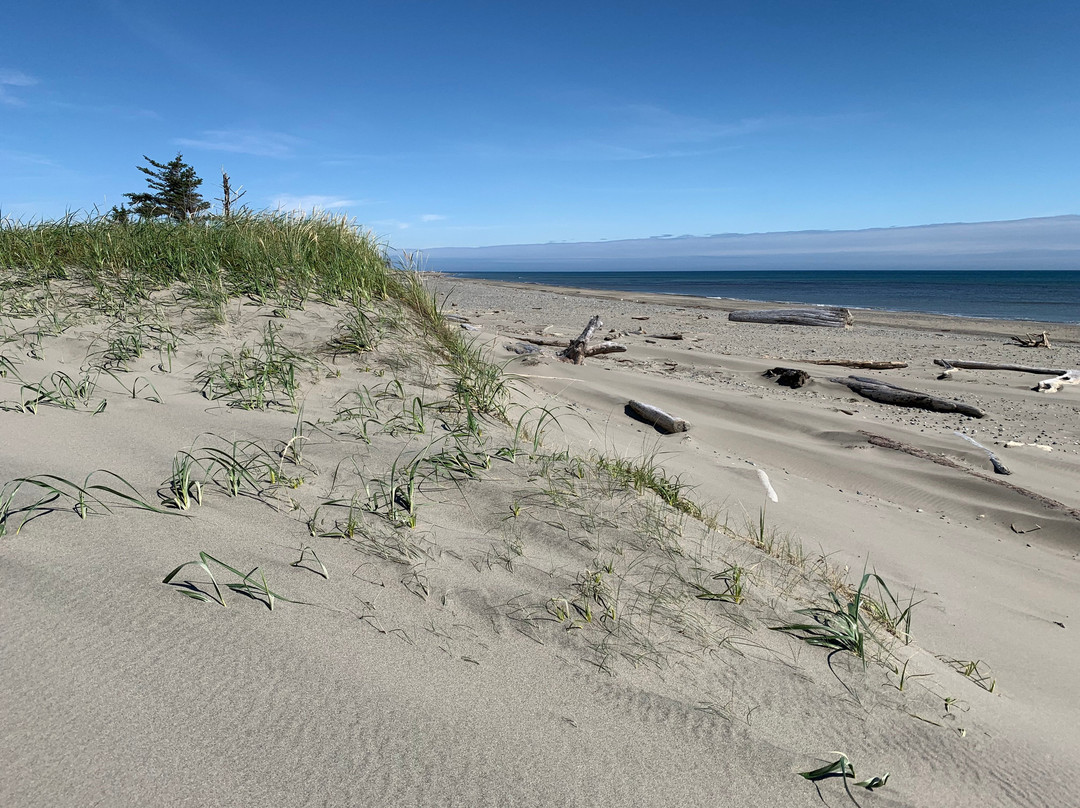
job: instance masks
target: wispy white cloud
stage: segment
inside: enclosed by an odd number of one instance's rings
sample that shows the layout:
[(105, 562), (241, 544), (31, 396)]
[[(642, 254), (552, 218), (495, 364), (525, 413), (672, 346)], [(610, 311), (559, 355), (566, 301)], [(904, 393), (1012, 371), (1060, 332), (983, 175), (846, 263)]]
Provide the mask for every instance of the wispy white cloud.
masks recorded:
[(394, 219), (384, 219), (370, 222), (369, 224), (373, 227), (399, 230), (399, 231), (408, 229), (411, 225), (411, 223)]
[(233, 129), (235, 130), (209, 130), (202, 132), (199, 138), (181, 138), (174, 140), (177, 145), (189, 148), (245, 154), (256, 156), (276, 158), (291, 157), (295, 150), (303, 141), (293, 136), (283, 133), (258, 130)]
[(25, 102), (10, 91), (8, 87), (29, 87), (39, 83), (37, 79), (21, 71), (8, 69), (0, 69), (0, 103), (12, 105), (23, 105)]
[(425, 222), (430, 222), (441, 221), (447, 219), (447, 216), (438, 214), (425, 214), (420, 217), (420, 221)]
[(29, 165), (34, 165), (55, 168), (60, 168), (59, 164), (54, 160), (44, 155), (16, 150), (0, 149), (0, 165), (9, 164), (16, 164), (24, 166)]
[(270, 203), (272, 208), (285, 211), (309, 212), (314, 210), (323, 211), (347, 208), (363, 204), (363, 200), (354, 200), (337, 196), (323, 195), (302, 195), (280, 194), (271, 198)]

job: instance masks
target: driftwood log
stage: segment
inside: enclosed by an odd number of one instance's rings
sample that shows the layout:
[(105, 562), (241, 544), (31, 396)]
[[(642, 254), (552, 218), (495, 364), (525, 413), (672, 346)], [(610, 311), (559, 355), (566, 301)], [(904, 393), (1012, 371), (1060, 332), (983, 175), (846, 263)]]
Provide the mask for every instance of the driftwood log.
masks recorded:
[(635, 400), (630, 400), (625, 407), (628, 413), (654, 426), (664, 432), (669, 433), (684, 432), (689, 430), (690, 426), (684, 419), (673, 416), (658, 408)]
[(828, 360), (794, 360), (811, 364), (827, 366), (838, 366), (847, 367), (855, 369), (867, 369), (876, 370), (899, 369), (908, 367), (908, 363), (897, 361), (882, 361), (834, 360), (830, 359)]
[(1062, 375), (1067, 373), (1067, 369), (1058, 369), (1010, 364), (1003, 364), (961, 360), (953, 360), (935, 359), (933, 363), (945, 369), (937, 378), (942, 379), (948, 378), (959, 369), (986, 370), (998, 370), (1045, 375)]
[(1065, 385), (1076, 385), (1080, 384), (1080, 370), (1069, 370), (1054, 378), (1040, 381), (1034, 389), (1040, 392), (1058, 392)]
[(603, 325), (599, 315), (594, 315), (579, 336), (570, 342), (569, 346), (557, 354), (560, 358), (578, 365), (582, 364), (587, 355), (586, 351), (589, 341), (596, 330)]
[(843, 378), (832, 378), (830, 381), (844, 385), (858, 394), (877, 402), (899, 406), (919, 408), (937, 412), (956, 412), (970, 417), (983, 418), (986, 413), (973, 406), (957, 401), (938, 398), (928, 394), (896, 386), (880, 380), (854, 376)]
[(1049, 509), (1064, 513), (1076, 520), (1080, 520), (1080, 509), (1073, 508), (1037, 493), (1010, 483), (967, 468), (945, 456), (932, 454), (922, 449), (889, 438), (860, 430), (870, 444), (884, 448), (899, 451), (917, 458), (928, 460), (939, 465), (964, 472), (987, 482), (1001, 486), (1037, 502)]
[(774, 324), (788, 324), (806, 326), (835, 327), (845, 328), (852, 325), (853, 319), (849, 309), (836, 307), (817, 307), (813, 308), (803, 308), (733, 311), (729, 313), (728, 321)]

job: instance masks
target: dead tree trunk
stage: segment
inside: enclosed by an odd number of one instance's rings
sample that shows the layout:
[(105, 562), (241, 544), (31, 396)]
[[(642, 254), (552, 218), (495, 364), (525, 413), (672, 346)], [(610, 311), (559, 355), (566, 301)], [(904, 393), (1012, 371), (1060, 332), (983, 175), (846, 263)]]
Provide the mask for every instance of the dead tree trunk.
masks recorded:
[(880, 380), (854, 376), (844, 378), (833, 378), (829, 380), (844, 385), (859, 395), (881, 403), (899, 406), (919, 408), (937, 412), (956, 412), (970, 417), (981, 418), (986, 414), (977, 408), (962, 402), (938, 398), (928, 394), (899, 387)]
[(625, 408), (633, 415), (667, 433), (683, 432), (688, 431), (690, 425), (684, 419), (675, 417), (653, 406), (630, 399)]
[(836, 327), (844, 328), (852, 325), (853, 319), (849, 309), (834, 307), (823, 307), (819, 308), (805, 308), (735, 311), (729, 312), (728, 321), (774, 324), (787, 324), (807, 326)]
[(602, 326), (602, 322), (599, 315), (594, 315), (590, 320), (583, 332), (575, 339), (563, 351), (559, 352), (558, 356), (577, 365), (581, 365), (587, 355), (586, 351), (589, 341), (596, 329)]

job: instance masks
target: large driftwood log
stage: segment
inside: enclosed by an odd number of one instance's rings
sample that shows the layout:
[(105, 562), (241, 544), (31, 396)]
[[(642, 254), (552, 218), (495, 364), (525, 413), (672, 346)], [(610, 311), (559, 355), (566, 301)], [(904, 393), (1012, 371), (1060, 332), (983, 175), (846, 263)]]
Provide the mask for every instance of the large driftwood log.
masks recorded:
[(633, 415), (667, 433), (686, 432), (690, 426), (688, 422), (681, 418), (675, 417), (656, 407), (634, 400), (629, 400), (625, 408)]
[(1067, 373), (1067, 369), (1057, 369), (1010, 364), (1002, 364), (972, 361), (935, 359), (933, 363), (945, 369), (938, 379), (944, 379), (948, 378), (959, 369), (988, 370), (999, 370), (1046, 375), (1061, 375)]
[(882, 361), (834, 360), (789, 360), (803, 362), (811, 364), (827, 366), (839, 366), (857, 369), (885, 370), (886, 369), (899, 369), (908, 367), (908, 363), (897, 361)]
[(848, 327), (852, 325), (853, 319), (849, 309), (836, 307), (817, 307), (813, 308), (804, 308), (733, 311), (729, 313), (728, 320), (735, 322), (748, 322), (772, 324), (787, 324), (807, 326), (836, 327)]
[(1034, 389), (1041, 392), (1057, 392), (1065, 385), (1075, 385), (1080, 384), (1080, 370), (1070, 370), (1064, 372), (1055, 378), (1040, 381)]
[(844, 385), (859, 395), (881, 403), (899, 406), (920, 408), (937, 412), (956, 412), (970, 417), (981, 418), (986, 414), (977, 408), (962, 402), (938, 398), (928, 394), (896, 386), (880, 380), (854, 376), (844, 378), (832, 378), (830, 381)]
[(964, 472), (987, 482), (998, 485), (1038, 502), (1049, 509), (1063, 512), (1073, 518), (1080, 521), (1080, 509), (1073, 508), (1037, 493), (1010, 483), (967, 468), (944, 456), (932, 454), (922, 449), (889, 438), (865, 431), (860, 431), (872, 445), (902, 452), (917, 458), (928, 460), (939, 465)]
[(570, 342), (569, 346), (559, 353), (558, 356), (577, 365), (582, 364), (587, 355), (586, 351), (588, 343), (596, 329), (602, 326), (602, 322), (599, 315), (595, 315), (590, 320), (586, 327), (579, 336)]

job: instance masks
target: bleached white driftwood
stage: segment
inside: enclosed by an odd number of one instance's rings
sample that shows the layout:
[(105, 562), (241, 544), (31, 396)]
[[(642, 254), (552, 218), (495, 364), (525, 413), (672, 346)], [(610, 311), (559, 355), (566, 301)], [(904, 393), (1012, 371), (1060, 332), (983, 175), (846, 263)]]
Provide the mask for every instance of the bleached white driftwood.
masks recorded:
[(669, 433), (684, 432), (689, 430), (690, 426), (684, 419), (673, 416), (658, 408), (635, 400), (629, 400), (626, 406), (637, 417), (655, 426), (662, 431)]
[(970, 417), (983, 418), (985, 413), (973, 406), (957, 401), (938, 398), (931, 395), (890, 384), (881, 380), (855, 376), (850, 376), (845, 378), (832, 378), (830, 381), (844, 385), (858, 394), (862, 396), (878, 402), (900, 406), (920, 408), (938, 412), (956, 412)]
[(1076, 385), (1080, 384), (1080, 370), (1070, 370), (1062, 373), (1055, 378), (1040, 381), (1034, 389), (1041, 392), (1056, 392), (1060, 390), (1066, 385)]
[(768, 475), (764, 470), (758, 468), (757, 472), (759, 479), (764, 487), (768, 498), (774, 503), (778, 502), (778, 497), (770, 482)]
[(972, 361), (935, 359), (933, 363), (945, 369), (943, 373), (939, 375), (938, 379), (948, 378), (959, 369), (988, 370), (999, 370), (1046, 375), (1057, 375), (1064, 374), (1068, 370), (1010, 364), (1002, 364)]
[(1035, 333), (1010, 337), (1011, 340), (1023, 347), (1040, 347), (1048, 349), (1052, 347), (1049, 338), (1048, 332), (1043, 332), (1039, 333)]
[(836, 327), (844, 328), (852, 325), (853, 319), (849, 309), (836, 307), (815, 307), (806, 308), (732, 311), (728, 317), (729, 321), (774, 324), (787, 324), (807, 326)]
[(587, 355), (586, 351), (588, 343), (596, 329), (603, 325), (599, 315), (594, 315), (579, 336), (570, 342), (569, 346), (558, 354), (559, 357), (572, 362), (577, 365), (581, 365)]
[(996, 474), (1009, 475), (1012, 473), (1000, 460), (992, 451), (968, 435), (958, 431), (954, 430), (955, 434), (983, 451), (987, 454)]

